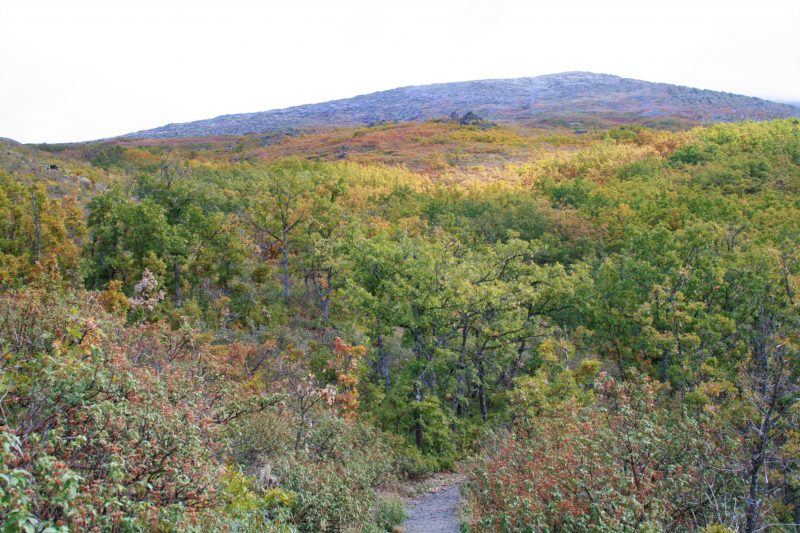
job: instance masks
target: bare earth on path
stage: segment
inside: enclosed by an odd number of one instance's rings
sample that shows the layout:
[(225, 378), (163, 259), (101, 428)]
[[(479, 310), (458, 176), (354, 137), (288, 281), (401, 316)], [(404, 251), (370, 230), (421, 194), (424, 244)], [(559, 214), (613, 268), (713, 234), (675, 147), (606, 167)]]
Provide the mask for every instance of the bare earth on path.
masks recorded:
[(403, 525), (402, 532), (407, 533), (456, 533), (460, 532), (458, 518), (461, 501), (460, 490), (463, 479), (451, 476), (445, 479), (432, 490), (413, 499), (409, 504), (407, 510), (407, 518)]

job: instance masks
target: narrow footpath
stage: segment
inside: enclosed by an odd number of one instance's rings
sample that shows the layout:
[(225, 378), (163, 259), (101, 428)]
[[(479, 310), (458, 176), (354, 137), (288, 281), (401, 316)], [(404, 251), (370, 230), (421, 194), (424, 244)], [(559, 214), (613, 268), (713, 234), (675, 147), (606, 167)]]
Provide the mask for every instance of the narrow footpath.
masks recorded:
[(451, 484), (440, 486), (433, 490), (419, 496), (410, 502), (407, 509), (407, 518), (402, 527), (403, 533), (459, 533), (459, 522), (458, 517), (461, 501), (460, 494), (461, 482), (460, 480)]

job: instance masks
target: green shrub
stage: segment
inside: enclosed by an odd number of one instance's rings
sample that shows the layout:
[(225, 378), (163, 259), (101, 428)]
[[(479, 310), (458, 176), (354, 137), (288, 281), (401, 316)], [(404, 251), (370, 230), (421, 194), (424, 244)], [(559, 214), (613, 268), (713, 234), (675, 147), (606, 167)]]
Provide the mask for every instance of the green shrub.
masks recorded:
[(359, 421), (346, 421), (330, 414), (316, 413), (314, 422), (303, 435), (301, 447), (295, 450), (296, 433), (287, 426), (295, 423), (290, 416), (280, 417), (273, 413), (262, 413), (243, 420), (234, 442), (234, 455), (263, 486), (277, 487), (294, 495), (296, 502), (293, 508), (292, 521), (301, 531), (328, 531), (350, 526), (365, 527), (370, 525), (377, 501), (376, 489), (393, 477), (396, 453), (392, 445), (396, 440)]
[(391, 531), (393, 527), (402, 524), (406, 517), (404, 502), (398, 498), (382, 498), (378, 500), (377, 505), (375, 521), (375, 525), (385, 531)]
[(424, 454), (416, 447), (403, 444), (397, 450), (397, 457), (395, 463), (395, 471), (399, 477), (411, 480), (420, 480), (432, 475), (440, 469), (439, 463), (436, 457), (429, 456)]
[[(188, 357), (178, 348), (167, 361), (168, 344), (180, 337), (163, 324), (128, 326), (121, 318), (104, 314), (91, 293), (61, 294), (57, 291), (26, 290), (15, 293), (0, 293), (0, 346), (4, 365), (0, 374), (5, 427), (0, 428), (0, 499), (5, 531), (101, 530), (105, 531), (196, 530), (204, 520), (213, 520), (220, 472), (219, 453), (225, 443), (217, 420), (238, 416), (239, 409), (254, 408), (226, 376), (212, 368), (213, 358)], [(15, 338), (37, 339), (33, 342), (18, 343)], [(187, 347), (200, 340), (188, 337)], [(215, 398), (211, 398), (208, 387), (213, 387)]]
[(223, 507), (218, 521), (232, 531), (248, 532), (253, 531), (265, 531), (285, 533), (293, 533), (298, 530), (291, 525), (292, 515), (297, 503), (295, 494), (277, 488), (262, 490), (257, 489), (254, 478), (244, 475), (239, 468), (228, 467), (221, 477), (222, 487), (220, 495), (220, 503)]
[(466, 487), (472, 530), (520, 532), (540, 531), (661, 531), (668, 529), (691, 530), (717, 518), (712, 507), (701, 503), (710, 478), (724, 486), (727, 494), (736, 494), (741, 487), (736, 475), (720, 473), (720, 457), (715, 451), (714, 429), (705, 425), (703, 420), (672, 415), (658, 403), (659, 386), (648, 381), (619, 383), (601, 374), (595, 385), (598, 401), (588, 406), (572, 401), (556, 403), (550, 412), (539, 410), (530, 419), (519, 424), (513, 433), (499, 440), (475, 465)]

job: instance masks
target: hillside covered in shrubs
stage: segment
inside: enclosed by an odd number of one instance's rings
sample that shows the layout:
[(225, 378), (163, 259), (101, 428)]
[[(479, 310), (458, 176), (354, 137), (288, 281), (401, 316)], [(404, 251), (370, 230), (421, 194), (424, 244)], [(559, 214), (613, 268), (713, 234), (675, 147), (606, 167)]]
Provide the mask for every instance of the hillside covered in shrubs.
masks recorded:
[(268, 139), (261, 135), (34, 146), (0, 144), (0, 525), (3, 531), (389, 531), (403, 518), (390, 487), (458, 467), (466, 472), (464, 526), (467, 531), (796, 531), (800, 513), (800, 120), (719, 124), (675, 133), (632, 125), (584, 132), (441, 121), (305, 132)]

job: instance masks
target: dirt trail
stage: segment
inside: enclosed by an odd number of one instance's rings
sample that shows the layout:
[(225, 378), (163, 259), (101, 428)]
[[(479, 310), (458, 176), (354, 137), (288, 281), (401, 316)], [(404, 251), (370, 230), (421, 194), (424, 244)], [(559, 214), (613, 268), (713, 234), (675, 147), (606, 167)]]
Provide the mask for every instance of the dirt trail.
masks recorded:
[(448, 484), (440, 486), (432, 491), (419, 496), (410, 502), (407, 511), (407, 518), (403, 525), (404, 533), (459, 533), (458, 513), (460, 506), (460, 497), (461, 479)]

